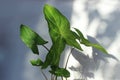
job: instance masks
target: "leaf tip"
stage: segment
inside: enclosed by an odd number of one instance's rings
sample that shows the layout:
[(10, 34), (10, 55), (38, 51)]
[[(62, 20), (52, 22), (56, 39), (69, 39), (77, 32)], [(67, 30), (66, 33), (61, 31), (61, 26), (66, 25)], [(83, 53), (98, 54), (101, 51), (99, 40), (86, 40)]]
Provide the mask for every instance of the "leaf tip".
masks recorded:
[(48, 8), (50, 5), (46, 4), (44, 5), (44, 9)]
[(22, 24), (20, 25), (20, 29), (24, 27), (26, 25)]

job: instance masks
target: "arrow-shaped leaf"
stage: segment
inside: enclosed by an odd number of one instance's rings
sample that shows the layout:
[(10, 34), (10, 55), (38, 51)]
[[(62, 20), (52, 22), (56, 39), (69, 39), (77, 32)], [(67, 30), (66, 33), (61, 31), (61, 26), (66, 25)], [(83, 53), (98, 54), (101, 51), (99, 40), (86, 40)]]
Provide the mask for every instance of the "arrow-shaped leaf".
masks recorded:
[(67, 42), (65, 43), (76, 48), (80, 50), (82, 50), (78, 42), (77, 42), (75, 37), (72, 33), (70, 29), (70, 24), (66, 17), (64, 15), (63, 16), (61, 12), (52, 6), (51, 6), (47, 4), (44, 6), (44, 11), (45, 19), (47, 20), (49, 28), (49, 32), (53, 43), (56, 42), (56, 41), (58, 37), (61, 37)]
[[(84, 37), (81, 31), (75, 28), (75, 29), (78, 34), (77, 38), (78, 38), (79, 41), (80, 39), (80, 43), (85, 45), (86, 46), (91, 46), (103, 52), (104, 53), (108, 53), (100, 44), (92, 43)], [(79, 35), (79, 39), (78, 37)]]
[(37, 45), (42, 45), (47, 43), (47, 41), (43, 40), (39, 35), (27, 26), (25, 25), (21, 25), (20, 28), (20, 35), (21, 39), (27, 46), (28, 47), (34, 52), (32, 53), (39, 54)]

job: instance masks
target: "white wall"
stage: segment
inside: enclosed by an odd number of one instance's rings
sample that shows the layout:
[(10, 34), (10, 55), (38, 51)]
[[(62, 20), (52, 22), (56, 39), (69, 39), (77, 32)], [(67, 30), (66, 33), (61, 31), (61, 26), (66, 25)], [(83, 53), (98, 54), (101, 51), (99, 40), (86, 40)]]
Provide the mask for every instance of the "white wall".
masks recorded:
[[(120, 51), (120, 43), (119, 45), (120, 37), (120, 15), (120, 8), (119, 10), (120, 5), (118, 4), (120, 4), (119, 0), (111, 0), (113, 1), (107, 0), (75, 0), (73, 4), (73, 9), (71, 21), (72, 25), (78, 28), (83, 32), (85, 36), (89, 35), (88, 37), (88, 39), (94, 42), (96, 42), (95, 39), (97, 39), (100, 44), (101, 44), (108, 50), (109, 54), (109, 55), (102, 54), (102, 53), (94, 49), (88, 48), (87, 48), (83, 46), (86, 51), (81, 52), (81, 53), (74, 50), (72, 55), (71, 56), (70, 60), (69, 67), (73, 75), (71, 80), (76, 79), (76, 80), (80, 80), (80, 78), (91, 80), (120, 80), (120, 75), (119, 77), (120, 69), (119, 71), (120, 65), (119, 59), (120, 57), (119, 53)], [(89, 36), (92, 36), (92, 38), (90, 37)], [(82, 54), (83, 53), (85, 54)]]

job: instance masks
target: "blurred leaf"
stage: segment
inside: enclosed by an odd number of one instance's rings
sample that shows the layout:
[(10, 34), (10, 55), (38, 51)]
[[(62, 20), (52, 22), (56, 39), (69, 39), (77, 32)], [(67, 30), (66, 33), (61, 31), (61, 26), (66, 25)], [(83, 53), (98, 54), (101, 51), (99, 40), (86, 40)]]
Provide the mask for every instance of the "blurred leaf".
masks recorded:
[(65, 35), (64, 33), (64, 38), (67, 44), (76, 48), (82, 51), (82, 49), (80, 45), (76, 40), (76, 36), (74, 36), (72, 31), (68, 31)]
[(33, 66), (42, 66), (43, 64), (43, 63), (39, 58), (36, 60), (32, 60), (30, 61)]
[(104, 53), (108, 54), (108, 52), (99, 44), (89, 43), (88, 46), (91, 46), (103, 52)]
[(80, 38), (78, 34), (76, 32), (72, 31), (71, 31), (74, 36), (76, 39), (80, 40)]
[(64, 15), (63, 16), (61, 12), (52, 6), (51, 6), (47, 4), (44, 6), (44, 14), (46, 19), (48, 23), (49, 28), (49, 32), (53, 43), (55, 43), (58, 37), (61, 37), (67, 42), (65, 43), (76, 48), (80, 50), (82, 50), (78, 42), (77, 42), (75, 37), (72, 33), (70, 29), (70, 24), (66, 17)]
[(70, 77), (70, 72), (67, 70), (63, 68), (56, 67), (54, 66), (51, 71), (48, 71), (51, 73), (57, 76), (65, 77), (67, 77), (65, 78)]
[(61, 37), (57, 39), (55, 43), (54, 42), (49, 52), (46, 57), (46, 59), (42, 67), (43, 69), (48, 67), (50, 65), (54, 65), (59, 66), (60, 57), (65, 47), (65, 42), (63, 38)]
[(84, 37), (80, 30), (79, 30), (75, 28), (75, 29), (79, 36), (79, 38), (77, 37), (80, 41), (80, 43), (85, 45), (86, 46), (91, 46), (103, 52), (104, 53), (108, 53), (100, 44), (92, 43)]
[(21, 25), (20, 28), (20, 35), (21, 39), (27, 46), (28, 47), (34, 52), (32, 53), (39, 54), (37, 45), (42, 45), (47, 43), (47, 41), (43, 40), (39, 35), (27, 26), (25, 25)]

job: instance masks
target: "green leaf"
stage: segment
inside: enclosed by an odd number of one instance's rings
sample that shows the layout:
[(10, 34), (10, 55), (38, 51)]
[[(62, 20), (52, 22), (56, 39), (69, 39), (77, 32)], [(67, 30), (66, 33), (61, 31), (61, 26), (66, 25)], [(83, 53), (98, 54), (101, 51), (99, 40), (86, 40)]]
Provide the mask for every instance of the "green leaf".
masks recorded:
[(70, 77), (70, 72), (67, 70), (63, 68), (56, 67), (54, 66), (51, 71), (48, 71), (51, 73), (57, 76), (66, 77), (64, 78)]
[(43, 63), (39, 58), (36, 60), (32, 60), (30, 61), (33, 66), (42, 66), (43, 64)]
[(59, 65), (60, 57), (65, 47), (65, 42), (63, 38), (61, 37), (57, 39), (55, 43), (53, 43), (52, 47), (51, 47), (49, 52), (46, 57), (46, 59), (42, 67), (43, 69), (46, 68), (50, 65), (60, 66)]
[(80, 40), (80, 38), (78, 34), (76, 32), (72, 31), (72, 33), (76, 39)]
[(74, 28), (79, 35), (79, 39), (84, 40), (85, 40), (85, 39), (81, 31), (76, 28)]
[(82, 49), (80, 45), (76, 40), (76, 36), (74, 36), (72, 31), (68, 31), (65, 35), (64, 33), (64, 38), (67, 44), (76, 48), (82, 51)]
[(44, 11), (43, 9), (45, 17), (46, 21), (47, 19), (50, 34), (51, 37), (53, 42), (55, 42), (57, 37), (66, 33), (64, 32), (67, 31), (70, 29), (70, 24), (66, 17), (65, 16), (61, 14), (61, 12), (54, 7), (50, 5), (46, 4), (44, 7)]
[(33, 53), (38, 54), (39, 54), (37, 45), (42, 45), (47, 43), (47, 41), (43, 40), (39, 35), (27, 26), (25, 25), (21, 25), (20, 28), (20, 37), (21, 39), (26, 45), (28, 47), (32, 50)]
[[(101, 51), (102, 52), (107, 54), (108, 53), (100, 44), (92, 43), (84, 37), (80, 30), (79, 30), (75, 28), (75, 29), (78, 34), (79, 35), (75, 38), (78, 38), (78, 39), (80, 42), (80, 43), (85, 45), (86, 46), (91, 46)], [(80, 37), (78, 37), (78, 36), (79, 36)]]
[(104, 53), (108, 54), (108, 52), (99, 44), (89, 43), (88, 46), (91, 46), (103, 52)]
[(70, 29), (70, 24), (66, 17), (64, 15), (63, 16), (61, 12), (52, 6), (51, 6), (47, 4), (44, 6), (44, 11), (45, 19), (47, 20), (49, 29), (49, 32), (53, 43), (55, 43), (58, 37), (61, 37), (67, 42), (65, 43), (76, 48), (80, 50), (82, 50), (78, 42), (77, 42), (75, 37), (72, 33)]

